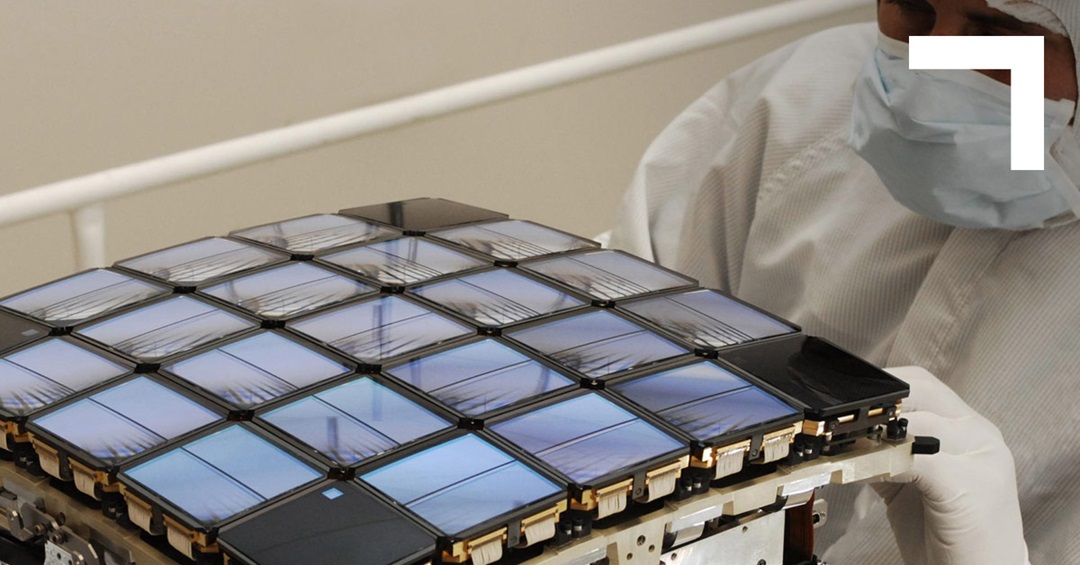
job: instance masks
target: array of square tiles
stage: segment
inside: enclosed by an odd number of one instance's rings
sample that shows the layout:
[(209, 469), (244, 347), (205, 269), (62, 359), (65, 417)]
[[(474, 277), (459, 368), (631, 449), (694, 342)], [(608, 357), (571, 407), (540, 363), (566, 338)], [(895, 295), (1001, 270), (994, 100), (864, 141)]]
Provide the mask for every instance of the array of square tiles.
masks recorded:
[[(373, 563), (409, 563), (441, 553), (482, 565), (499, 559), (506, 546), (531, 545), (551, 538), (569, 497), (629, 480), (627, 497), (652, 500), (669, 494), (694, 442), (740, 440), (790, 426), (802, 418), (801, 404), (723, 362), (703, 358), (726, 347), (799, 334), (797, 328), (714, 291), (699, 289), (692, 279), (576, 236), (478, 208), (435, 199), (422, 199), (297, 218), (183, 244), (89, 271), (0, 300), (0, 419), (6, 427), (5, 446), (14, 452), (32, 445), (44, 469), (100, 499), (122, 493), (133, 521), (190, 555), (202, 535), (216, 535), (233, 560), (246, 563), (296, 563), (314, 555), (361, 556)], [(289, 519), (297, 512), (336, 517), (323, 528)], [(528, 524), (495, 544), (484, 536), (514, 524)], [(327, 542), (315, 548), (295, 531), (325, 533)], [(600, 502), (599, 517), (622, 510), (624, 502)], [(375, 528), (347, 508), (379, 516)], [(293, 550), (280, 550), (279, 539), (296, 539)]]

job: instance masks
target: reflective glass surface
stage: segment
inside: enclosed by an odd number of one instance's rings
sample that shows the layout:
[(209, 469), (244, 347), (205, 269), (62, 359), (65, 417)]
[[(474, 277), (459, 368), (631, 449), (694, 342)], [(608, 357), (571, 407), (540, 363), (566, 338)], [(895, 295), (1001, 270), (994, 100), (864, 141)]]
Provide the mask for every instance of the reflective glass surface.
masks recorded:
[(292, 263), (206, 288), (203, 292), (235, 305), (260, 317), (270, 319), (282, 319), (378, 291), (374, 288), (304, 262)]
[(396, 286), (419, 283), (440, 276), (478, 267), (484, 265), (483, 261), (421, 239), (411, 237), (398, 239), (343, 251), (323, 257), (326, 261), (380, 282), (385, 285)]
[(662, 290), (694, 285), (696, 281), (665, 270), (653, 264), (622, 253), (606, 250), (553, 258), (522, 265), (523, 269), (547, 276), (562, 283), (582, 291), (599, 300), (618, 300)]
[(40, 324), (4, 311), (0, 310), (0, 352), (11, 350), (45, 337), (49, 334), (49, 328)]
[(411, 231), (424, 231), (485, 220), (505, 219), (509, 216), (505, 214), (439, 198), (418, 198), (407, 200), (347, 209), (341, 211), (342, 214), (373, 220)]
[(597, 243), (526, 221), (509, 220), (505, 221), (465, 226), (432, 233), (432, 236), (459, 244), (499, 259), (512, 261), (578, 249), (595, 248)]
[(212, 393), (238, 409), (248, 409), (293, 391), (349, 373), (350, 368), (296, 342), (271, 332), (265, 332), (220, 347), (166, 367), (168, 371)]
[(150, 489), (153, 494), (193, 517), (204, 525), (212, 525), (322, 477), (321, 473), (275, 445), (239, 425), (234, 425), (172, 449), (121, 474)]
[(177, 296), (80, 329), (76, 333), (90, 338), (138, 359), (154, 360), (185, 351), (255, 326), (252, 322), (205, 303), (186, 296)]
[(109, 388), (47, 414), (31, 419), (32, 425), (43, 429), (107, 464), (115, 464), (169, 440), (219, 420), (218, 415), (194, 401), (146, 377), (139, 377)]
[(169, 289), (151, 284), (120, 273), (103, 269), (96, 269), (22, 293), (3, 301), (0, 305), (53, 325), (66, 326), (114, 311), (125, 306), (170, 293)]
[(763, 338), (795, 332), (795, 329), (717, 292), (709, 290), (696, 290), (690, 292), (648, 299), (638, 302), (622, 305), (623, 309), (632, 312), (702, 348), (718, 348)]
[(191, 285), (287, 259), (283, 254), (255, 246), (223, 238), (214, 237), (195, 241), (119, 262), (116, 264), (177, 285)]
[(231, 232), (229, 235), (255, 241), (297, 254), (309, 254), (341, 246), (366, 242), (377, 238), (391, 236), (397, 233), (392, 230), (367, 222), (334, 214), (319, 214)]
[(437, 283), (415, 289), (416, 294), (472, 319), (481, 326), (496, 327), (523, 321), (580, 306), (586, 303), (564, 293), (505, 269), (499, 269)]
[(508, 336), (547, 355), (561, 364), (593, 377), (600, 377), (687, 353), (687, 350), (635, 324), (606, 311), (595, 311), (590, 313), (559, 320), (533, 327), (509, 332)]
[(388, 374), (414, 386), (462, 413), (471, 416), (477, 416), (551, 391), (574, 386), (575, 381), (516, 351), (490, 339), (414, 360), (406, 364), (386, 370)]
[(314, 316), (294, 324), (291, 328), (365, 362), (378, 363), (385, 359), (454, 338), (472, 334), (473, 330), (419, 306), (394, 296), (390, 296)]
[(702, 362), (684, 367), (613, 385), (608, 388), (630, 399), (697, 439), (704, 441), (779, 419), (799, 414), (797, 410), (748, 382), (712, 363)]
[(807, 414), (815, 418), (824, 418), (843, 413), (857, 407), (898, 400), (908, 394), (909, 388), (907, 384), (875, 366), (819, 338), (800, 335), (720, 351), (720, 357), (791, 397), (801, 404)]
[(349, 465), (450, 427), (450, 423), (410, 400), (367, 377), (301, 399), (267, 413), (262, 418), (339, 463)]
[(596, 393), (589, 393), (490, 426), (491, 430), (552, 466), (575, 482), (584, 484), (620, 472), (628, 472), (631, 468), (663, 455), (685, 449), (686, 445)]
[(395, 565), (402, 562), (411, 564), (418, 553), (434, 554), (436, 538), (400, 512), (354, 483), (338, 481), (324, 484), (315, 490), (283, 501), (250, 519), (223, 527), (219, 540), (252, 562), (261, 565), (285, 565), (346, 563), (350, 565)]
[(54, 338), (0, 358), (0, 409), (10, 414), (22, 416), (93, 386), (126, 373), (128, 369), (88, 350), (63, 340)]
[(472, 434), (468, 434), (444, 444), (435, 446), (362, 476), (363, 481), (373, 486), (449, 535), (454, 535), (488, 520), (558, 493), (563, 489), (496, 447)]

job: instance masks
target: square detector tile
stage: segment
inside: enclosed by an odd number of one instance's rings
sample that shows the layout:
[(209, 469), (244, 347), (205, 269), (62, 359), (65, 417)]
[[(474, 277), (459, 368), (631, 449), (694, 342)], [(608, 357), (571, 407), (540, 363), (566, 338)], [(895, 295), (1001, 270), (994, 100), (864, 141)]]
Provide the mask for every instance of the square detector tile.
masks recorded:
[(365, 363), (380, 364), (390, 358), (453, 339), (475, 334), (475, 330), (438, 314), (421, 306), (396, 296), (389, 296), (337, 309), (295, 322), (289, 327), (300, 333)]
[(233, 424), (224, 428), (196, 438), (121, 472), (120, 482), (134, 487), (138, 493), (161, 501), (169, 511), (183, 513), (201, 527), (212, 527), (324, 477), (323, 473), (241, 424)]
[(350, 367), (294, 340), (273, 332), (261, 332), (240, 340), (231, 342), (164, 367), (163, 371), (178, 377), (218, 398), (235, 410), (249, 410), (280, 397), (348, 374), (352, 371)]
[(30, 419), (28, 427), (37, 433), (41, 431), (71, 447), (73, 453), (88, 463), (96, 460), (107, 466), (116, 465), (177, 437), (222, 420), (222, 416), (196, 401), (145, 376), (140, 376), (106, 388), (87, 397)]
[(466, 247), (500, 260), (514, 261), (580, 249), (596, 248), (600, 246), (595, 242), (530, 222), (518, 220), (504, 221), (470, 225), (434, 232), (430, 236)]
[(8, 351), (33, 342), (48, 336), (50, 332), (49, 328), (41, 324), (4, 311), (0, 310), (0, 353)]
[(632, 472), (639, 467), (664, 456), (677, 456), (689, 448), (687, 444), (661, 430), (595, 392), (591, 392), (517, 416), (490, 426), (491, 431), (540, 459), (576, 483), (588, 484), (618, 475)]
[(65, 327), (107, 314), (124, 307), (171, 293), (170, 289), (138, 279), (122, 273), (105, 269), (95, 269), (43, 285), (0, 301), (0, 306), (16, 311), (54, 327)]
[(480, 267), (488, 264), (479, 259), (419, 238), (408, 237), (341, 251), (324, 256), (319, 259), (387, 286), (402, 286), (416, 284), (446, 275)]
[(709, 290), (695, 290), (688, 292), (651, 298), (621, 304), (620, 309), (630, 312), (649, 322), (674, 334), (699, 348), (716, 349), (774, 336), (795, 333), (796, 329), (776, 319), (715, 291)]
[(411, 565), (424, 557), (435, 553), (435, 535), (355, 482), (323, 482), (246, 518), (223, 528), (218, 538), (228, 553), (245, 565), (280, 565), (348, 563), (352, 564)]
[(468, 318), (483, 327), (500, 327), (537, 318), (566, 310), (583, 306), (588, 303), (560, 291), (507, 269), (498, 269), (422, 286), (414, 289), (413, 293)]
[(529, 504), (562, 494), (564, 489), (517, 459), (478, 436), (470, 433), (429, 448), (361, 476), (361, 480), (377, 489), (440, 530), (444, 535), (452, 537)]
[(76, 329), (75, 334), (92, 339), (112, 349), (144, 362), (153, 362), (174, 354), (178, 354), (246, 330), (256, 327), (255, 323), (199, 300), (184, 295), (180, 295), (109, 318), (89, 326)]
[(703, 361), (686, 366), (610, 385), (609, 389), (642, 407), (697, 440), (706, 442), (757, 428), (772, 423), (790, 423), (801, 419), (801, 412), (767, 392), (712, 362)]
[(179, 287), (193, 287), (212, 280), (289, 259), (287, 255), (260, 247), (221, 237), (211, 237), (190, 242), (117, 262), (116, 266), (139, 272)]
[(298, 399), (262, 415), (258, 418), (276, 427), (339, 465), (349, 466), (452, 427), (452, 423), (393, 390), (366, 377)]
[(681, 355), (688, 354), (688, 350), (636, 324), (605, 310), (596, 310), (588, 313), (560, 319), (535, 326), (511, 331), (506, 336), (541, 353), (562, 365), (593, 378), (601, 378)]
[(622, 252), (607, 250), (601, 250), (539, 260), (521, 265), (522, 269), (544, 276), (585, 293), (599, 301), (615, 301), (664, 290), (697, 285), (694, 280)]
[(21, 418), (85, 390), (129, 373), (132, 368), (66, 338), (50, 338), (31, 346), (8, 354), (0, 358), (0, 416), (11, 418)]
[(494, 340), (487, 339), (409, 361), (384, 370), (387, 374), (420, 390), (460, 413), (472, 417), (477, 417), (559, 390), (567, 390), (577, 386), (577, 382), (540, 362)]
[(341, 214), (379, 222), (412, 232), (420, 232), (480, 221), (506, 219), (506, 214), (439, 198), (417, 198), (408, 200), (359, 207), (342, 210)]
[(309, 255), (347, 245), (362, 243), (399, 234), (397, 231), (365, 221), (334, 214), (317, 214), (230, 232), (230, 236), (257, 242), (297, 255)]
[(295, 262), (224, 282), (204, 289), (202, 293), (219, 299), (263, 319), (272, 320), (281, 320), (352, 299), (377, 293), (378, 289), (313, 265), (309, 262)]

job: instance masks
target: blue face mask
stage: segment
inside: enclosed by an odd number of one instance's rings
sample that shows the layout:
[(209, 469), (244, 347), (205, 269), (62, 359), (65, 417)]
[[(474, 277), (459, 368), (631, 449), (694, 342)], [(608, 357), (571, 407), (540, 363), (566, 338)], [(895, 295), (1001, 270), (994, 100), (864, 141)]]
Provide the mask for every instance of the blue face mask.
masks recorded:
[(973, 71), (911, 71), (907, 57), (907, 44), (882, 36), (878, 47), (856, 83), (850, 144), (856, 152), (873, 167), (895, 200), (916, 213), (953, 226), (975, 228), (1031, 229), (1066, 223), (1080, 218), (1080, 191), (1070, 178), (1080, 178), (1080, 145), (1067, 129), (1076, 104), (1070, 101), (1047, 101), (1045, 129), (1047, 154), (1045, 171), (1011, 171), (1010, 87)]

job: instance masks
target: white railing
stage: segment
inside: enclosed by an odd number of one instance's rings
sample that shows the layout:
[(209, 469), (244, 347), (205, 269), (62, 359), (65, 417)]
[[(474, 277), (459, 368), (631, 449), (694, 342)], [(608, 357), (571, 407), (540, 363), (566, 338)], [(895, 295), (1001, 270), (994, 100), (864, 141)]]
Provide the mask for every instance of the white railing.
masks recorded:
[(421, 121), (716, 46), (753, 35), (871, 5), (875, 0), (792, 0), (713, 21), (617, 45), (285, 127), (274, 129), (95, 173), (0, 196), (0, 227), (60, 212), (69, 212), (72, 220), (79, 269), (105, 264), (105, 212), (103, 203), (114, 198), (216, 173)]

